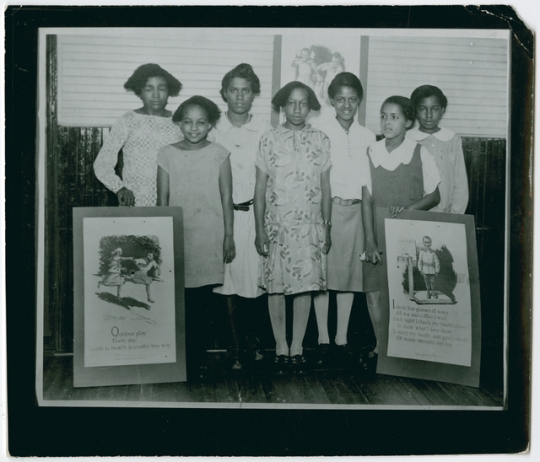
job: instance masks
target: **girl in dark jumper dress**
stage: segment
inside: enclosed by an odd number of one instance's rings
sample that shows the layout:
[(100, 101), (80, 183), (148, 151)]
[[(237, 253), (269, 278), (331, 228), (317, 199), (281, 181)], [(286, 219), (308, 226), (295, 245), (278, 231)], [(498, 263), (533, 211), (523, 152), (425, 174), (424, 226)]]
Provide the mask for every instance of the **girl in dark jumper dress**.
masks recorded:
[(389, 207), (393, 218), (404, 209), (417, 210), (429, 210), (440, 202), (439, 186), (440, 178), (436, 164), (426, 148), (405, 137), (406, 131), (412, 126), (414, 119), (414, 112), (409, 99), (401, 96), (393, 96), (386, 99), (381, 108), (381, 131), (385, 138), (371, 146), (368, 150), (370, 166), (370, 179), (362, 192), (362, 209), (365, 238), (365, 259), (363, 271), (363, 285), (366, 296), (368, 308), (377, 341), (375, 348), (367, 357), (375, 358), (378, 352), (378, 343), (381, 318), (379, 275), (381, 258), (377, 246), (377, 236), (374, 220), (374, 207)]

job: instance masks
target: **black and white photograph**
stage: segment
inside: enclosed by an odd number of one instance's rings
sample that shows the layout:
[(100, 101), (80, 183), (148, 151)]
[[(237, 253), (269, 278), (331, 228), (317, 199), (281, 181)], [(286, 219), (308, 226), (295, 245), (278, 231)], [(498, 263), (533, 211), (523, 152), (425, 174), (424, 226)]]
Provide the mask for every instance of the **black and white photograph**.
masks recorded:
[[(530, 290), (509, 265), (528, 244), (516, 242), (516, 230), (527, 238), (511, 204), (523, 193), (516, 187), (514, 159), (515, 124), (527, 115), (514, 113), (514, 35), (506, 27), (407, 27), (392, 25), (311, 24), (307, 18), (298, 25), (242, 26), (191, 20), (184, 25), (129, 24), (38, 27), (36, 45), (35, 236), (35, 360), (32, 383), (38, 412), (124, 412), (195, 413), (197, 423), (207, 411), (264, 417), (268, 411), (312, 415), (382, 416), (423, 412), (430, 420), (444, 414), (475, 419), (508, 415), (516, 366), (509, 349), (516, 332), (510, 300)], [(211, 9), (170, 8), (162, 11), (203, 12)], [(519, 316), (525, 316), (530, 307), (522, 305)]]
[[(504, 409), (504, 330), (487, 324), (483, 336), (488, 353), (482, 386), (468, 388), (431, 381), (418, 382), (377, 374), (379, 330), (397, 328), (380, 323), (381, 311), (390, 309), (377, 302), (371, 279), (378, 283), (380, 268), (362, 257), (378, 236), (368, 232), (362, 201), (366, 193), (371, 204), (430, 211), (434, 221), (439, 213), (475, 214), (477, 229), (504, 227), (504, 178), (507, 161), (504, 148), (508, 127), (509, 38), (508, 31), (456, 30), (308, 30), (301, 43), (298, 29), (82, 29), (41, 30), (42, 67), (43, 143), (50, 144), (50, 156), (41, 156), (43, 168), (59, 179), (43, 197), (54, 195), (56, 207), (48, 209), (43, 244), (54, 238), (58, 250), (42, 256), (61, 279), (54, 284), (67, 295), (42, 305), (43, 361), (42, 405), (69, 405), (84, 399), (86, 406), (128, 406), (133, 399), (149, 406), (333, 407), (422, 406)], [(173, 205), (183, 207), (188, 381), (172, 385), (129, 384), (131, 388), (71, 390), (70, 355), (76, 334), (72, 329), (69, 290), (72, 283), (72, 262), (65, 246), (71, 231), (52, 225), (69, 219), (71, 206), (127, 206)], [(108, 224), (96, 218), (84, 223), (85, 281), (85, 339), (102, 346), (116, 319), (111, 307), (133, 320), (174, 326), (174, 320), (161, 318), (160, 301), (166, 295), (167, 281), (148, 275), (149, 265), (159, 267), (150, 249), (133, 247), (133, 232), (152, 240), (152, 234), (127, 218)], [(427, 341), (413, 358), (471, 366), (469, 277), (463, 254), (465, 233), (444, 222), (437, 227), (423, 222), (410, 231), (395, 227), (393, 237), (414, 235), (423, 248), (411, 255), (423, 279), (432, 278), (431, 287), (415, 294), (444, 303), (454, 295), (442, 293), (445, 276), (425, 276), (421, 264), (427, 258), (422, 235), (431, 235), (438, 249), (451, 237), (458, 268), (460, 302), (445, 322), (467, 326), (447, 348)], [(504, 283), (504, 234), (478, 231), (476, 238), (491, 261), (490, 274)], [(106, 352), (89, 345), (84, 367), (106, 366), (130, 361), (124, 351)], [(407, 348), (392, 335), (387, 354), (411, 358)], [(501, 289), (490, 311), (504, 318), (504, 293)], [(170, 336), (159, 329), (162, 344), (175, 345)], [(400, 278), (388, 283), (405, 297)], [(430, 56), (434, 63), (427, 69), (418, 65)], [(172, 254), (172, 249), (160, 249), (160, 259)], [(44, 286), (52, 284), (50, 272), (42, 278)], [(398, 256), (397, 249), (387, 246), (388, 256)], [(313, 124), (306, 120), (311, 113), (316, 114)], [(336, 51), (341, 42), (347, 51)], [(168, 233), (155, 224), (150, 228)]]

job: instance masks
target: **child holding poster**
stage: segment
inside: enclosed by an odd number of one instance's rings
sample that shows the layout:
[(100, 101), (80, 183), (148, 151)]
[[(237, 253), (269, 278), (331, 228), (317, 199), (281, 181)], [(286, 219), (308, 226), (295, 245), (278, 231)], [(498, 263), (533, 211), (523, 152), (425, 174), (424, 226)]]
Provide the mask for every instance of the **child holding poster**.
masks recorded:
[(379, 275), (381, 258), (377, 246), (377, 236), (374, 218), (375, 207), (389, 207), (393, 217), (406, 208), (412, 210), (428, 210), (439, 204), (440, 196), (438, 186), (440, 178), (436, 164), (426, 148), (405, 136), (408, 129), (412, 126), (414, 119), (414, 111), (409, 99), (401, 96), (393, 96), (386, 99), (381, 107), (380, 124), (384, 139), (371, 146), (368, 150), (369, 162), (370, 166), (367, 184), (362, 190), (362, 208), (363, 222), (366, 241), (365, 260), (363, 268), (363, 285), (367, 301), (368, 309), (377, 341), (375, 348), (366, 359), (375, 359), (378, 352), (378, 343), (381, 318)]

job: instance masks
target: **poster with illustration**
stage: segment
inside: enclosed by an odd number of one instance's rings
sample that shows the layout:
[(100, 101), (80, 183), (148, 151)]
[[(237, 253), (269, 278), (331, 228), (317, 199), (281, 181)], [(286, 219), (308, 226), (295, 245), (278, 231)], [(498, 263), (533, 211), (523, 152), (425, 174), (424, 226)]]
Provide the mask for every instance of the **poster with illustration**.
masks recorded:
[(388, 208), (376, 208), (378, 244), (383, 258), (383, 264), (379, 273), (381, 286), (381, 324), (377, 373), (425, 379), (474, 386), (479, 386), (481, 347), (481, 318), (480, 295), (474, 217), (467, 215), (405, 210), (391, 218)]
[(317, 124), (321, 123), (328, 117), (333, 117), (335, 113), (332, 107), (327, 94), (328, 87), (335, 76), (340, 72), (347, 71), (359, 76), (360, 66), (360, 37), (356, 35), (348, 35), (346, 31), (341, 31), (334, 33), (307, 30), (302, 35), (284, 34), (282, 38), (281, 81), (281, 86), (295, 80), (302, 82), (313, 89), (321, 105), (321, 111), (312, 111), (308, 117), (308, 122)]
[(175, 362), (175, 311), (170, 308), (175, 306), (173, 251), (173, 229), (171, 217), (156, 217), (144, 219), (121, 217), (101, 218), (83, 218), (85, 302), (84, 306), (85, 338), (85, 367)]
[(74, 387), (173, 382), (186, 381), (184, 293), (183, 230), (182, 208), (176, 207), (90, 207), (73, 209), (74, 251)]
[(390, 302), (388, 348), (388, 356), (407, 358), (467, 366), (471, 365), (471, 301), (467, 258), (465, 224), (422, 221), (396, 220), (385, 220), (386, 236), (388, 286)]

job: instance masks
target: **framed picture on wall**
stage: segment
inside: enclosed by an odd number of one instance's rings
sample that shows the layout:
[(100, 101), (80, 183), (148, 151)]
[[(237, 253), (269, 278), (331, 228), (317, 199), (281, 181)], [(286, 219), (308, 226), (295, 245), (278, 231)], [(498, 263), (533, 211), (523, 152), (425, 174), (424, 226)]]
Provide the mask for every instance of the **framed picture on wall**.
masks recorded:
[(186, 381), (185, 352), (183, 240), (182, 210), (177, 207), (94, 207), (73, 209), (74, 271), (74, 387), (172, 382)]
[(379, 247), (382, 252), (383, 263), (380, 273), (382, 317), (382, 327), (380, 334), (378, 373), (433, 380), (478, 387), (480, 379), (481, 327), (480, 293), (474, 217), (469, 215), (439, 213), (405, 210), (392, 219), (388, 208), (377, 208), (376, 213)]

